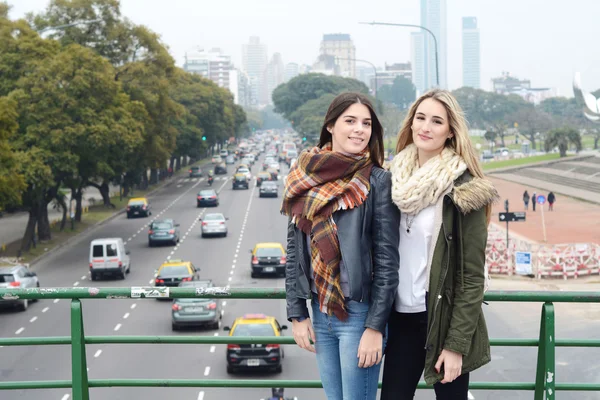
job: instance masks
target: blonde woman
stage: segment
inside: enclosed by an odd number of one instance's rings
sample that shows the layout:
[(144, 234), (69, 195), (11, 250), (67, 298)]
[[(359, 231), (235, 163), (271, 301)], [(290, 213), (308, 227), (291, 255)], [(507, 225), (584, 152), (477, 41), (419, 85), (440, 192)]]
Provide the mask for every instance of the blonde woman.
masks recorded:
[(468, 400), (469, 372), (491, 361), (489, 339), (482, 309), (485, 280), (484, 266), (488, 224), (492, 203), (499, 197), (491, 183), (486, 179), (470, 142), (466, 122), (461, 109), (454, 97), (447, 91), (436, 89), (421, 96), (411, 107), (398, 136), (397, 153), (390, 165), (392, 176), (392, 199), (401, 212), (399, 253), (400, 257), (399, 284), (388, 326), (389, 331), (383, 375), (382, 399), (412, 400), (422, 372), (427, 383), (433, 384), (437, 400)]

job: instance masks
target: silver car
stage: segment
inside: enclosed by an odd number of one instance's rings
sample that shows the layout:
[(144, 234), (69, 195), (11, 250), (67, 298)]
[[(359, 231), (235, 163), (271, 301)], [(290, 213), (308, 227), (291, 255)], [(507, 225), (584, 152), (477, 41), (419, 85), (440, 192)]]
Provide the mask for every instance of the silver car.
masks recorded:
[[(35, 288), (40, 286), (38, 278), (35, 272), (31, 272), (28, 268), (22, 265), (16, 265), (14, 266), (4, 266), (0, 267), (0, 288), (4, 289), (19, 288)], [(0, 300), (0, 307), (16, 307), (21, 311), (26, 311), (30, 301), (38, 301), (36, 300), (21, 299), (23, 300), (16, 299), (14, 300)]]
[(201, 225), (201, 235), (203, 238), (209, 236), (219, 236), (226, 237), (228, 232), (227, 227), (226, 221), (229, 220), (221, 213), (210, 213), (201, 218), (200, 217)]

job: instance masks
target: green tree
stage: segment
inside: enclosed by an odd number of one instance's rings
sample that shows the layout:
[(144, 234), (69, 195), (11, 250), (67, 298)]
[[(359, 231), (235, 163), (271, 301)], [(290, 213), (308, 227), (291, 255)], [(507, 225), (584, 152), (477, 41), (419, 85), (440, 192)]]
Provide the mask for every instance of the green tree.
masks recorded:
[(488, 120), (487, 114), (489, 113), (491, 105), (490, 102), (490, 93), (482, 90), (468, 87), (462, 87), (451, 92), (460, 104), (471, 127), (477, 129), (486, 129)]
[(560, 157), (566, 157), (569, 145), (575, 146), (576, 151), (580, 151), (582, 147), (581, 139), (581, 135), (578, 130), (572, 127), (564, 127), (551, 130), (547, 133), (545, 143), (545, 151), (547, 152), (552, 150), (553, 148), (558, 147), (560, 155)]
[(16, 153), (11, 144), (18, 128), (17, 117), (18, 119), (17, 104), (6, 97), (0, 97), (0, 211), (10, 204), (20, 204), (22, 191), (27, 187), (24, 176), (20, 170), (19, 161), (20, 154)]
[(532, 104), (528, 104), (528, 105), (518, 109), (515, 113), (510, 116), (509, 119), (517, 123), (519, 131), (524, 133), (528, 138), (531, 143), (532, 149), (536, 151), (536, 133), (544, 133), (553, 127), (553, 122), (551, 116)]
[(407, 110), (401, 110), (394, 105), (388, 103), (386, 104), (384, 103), (383, 107), (383, 111), (378, 115), (381, 123), (384, 129), (384, 135), (387, 136), (396, 137), (398, 133), (407, 114)]
[(401, 110), (407, 109), (416, 99), (416, 88), (411, 81), (402, 76), (397, 76), (394, 80), (392, 85), (383, 85), (378, 91), (378, 99), (383, 102), (391, 103)]
[(316, 99), (310, 100), (308, 101), (291, 114), (290, 117), (294, 122), (293, 127), (301, 136), (319, 136), (321, 128), (323, 124), (325, 115), (329, 106), (335, 97), (337, 95), (330, 93), (326, 93)]

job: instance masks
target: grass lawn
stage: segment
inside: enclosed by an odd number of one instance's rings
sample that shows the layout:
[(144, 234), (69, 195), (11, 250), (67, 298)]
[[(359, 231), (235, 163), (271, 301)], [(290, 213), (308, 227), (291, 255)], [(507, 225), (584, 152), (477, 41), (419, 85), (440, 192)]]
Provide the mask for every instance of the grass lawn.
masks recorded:
[(560, 155), (557, 153), (551, 153), (537, 156), (527, 157), (509, 160), (493, 161), (483, 164), (483, 169), (486, 171), (502, 168), (529, 164), (537, 162), (555, 160), (560, 158)]

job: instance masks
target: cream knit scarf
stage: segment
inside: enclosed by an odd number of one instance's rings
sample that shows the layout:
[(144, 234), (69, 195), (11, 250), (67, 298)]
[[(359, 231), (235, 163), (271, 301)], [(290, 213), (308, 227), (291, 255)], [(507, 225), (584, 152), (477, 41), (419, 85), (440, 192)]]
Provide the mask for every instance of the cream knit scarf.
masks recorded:
[(436, 203), (441, 195), (450, 189), (456, 179), (466, 170), (467, 166), (462, 157), (458, 155), (450, 147), (445, 147), (441, 154), (429, 160), (419, 169), (417, 148), (414, 144), (410, 144), (393, 158), (390, 167), (392, 175), (392, 200), (402, 212), (411, 215), (416, 215), (423, 209)]

